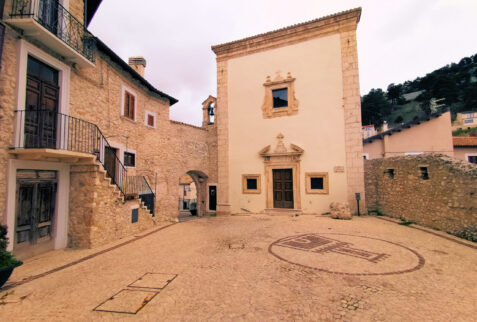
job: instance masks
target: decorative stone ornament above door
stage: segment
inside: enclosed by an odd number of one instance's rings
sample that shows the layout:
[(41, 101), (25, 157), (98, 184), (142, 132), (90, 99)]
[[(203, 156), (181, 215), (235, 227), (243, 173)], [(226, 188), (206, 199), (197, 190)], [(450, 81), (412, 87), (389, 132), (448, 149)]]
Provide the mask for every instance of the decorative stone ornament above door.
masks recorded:
[[(262, 106), (262, 110), (263, 118), (271, 118), (285, 116), (289, 116), (294, 115), (298, 113), (298, 101), (295, 97), (294, 82), (295, 80), (288, 71), (287, 77), (283, 78), (280, 74), (280, 71), (277, 71), (274, 79), (272, 81), (270, 76), (267, 76), (266, 81), (263, 85), (265, 88), (265, 94), (264, 101)], [(280, 107), (274, 107), (274, 100), (273, 91), (283, 90), (287, 96), (287, 104)]]
[(288, 211), (294, 213), (301, 212), (300, 175), (300, 160), (301, 156), (304, 152), (304, 150), (295, 144), (290, 144), (288, 149), (284, 142), (284, 135), (280, 133), (277, 136), (277, 143), (273, 151), (270, 144), (259, 151), (259, 155), (264, 158), (265, 187), (266, 195), (266, 212), (274, 212), (278, 210), (274, 208), (273, 176), (273, 169), (292, 169), (294, 208), (292, 209), (279, 209), (280, 212), (284, 212)]

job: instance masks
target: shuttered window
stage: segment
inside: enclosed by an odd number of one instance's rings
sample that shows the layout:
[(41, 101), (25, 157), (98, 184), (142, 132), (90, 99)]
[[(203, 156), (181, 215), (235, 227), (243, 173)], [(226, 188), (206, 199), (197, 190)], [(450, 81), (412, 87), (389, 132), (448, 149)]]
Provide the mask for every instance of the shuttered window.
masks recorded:
[(127, 91), (125, 91), (124, 104), (124, 116), (132, 120), (135, 120), (135, 96)]
[(147, 124), (152, 127), (154, 127), (154, 116), (152, 115), (147, 115)]

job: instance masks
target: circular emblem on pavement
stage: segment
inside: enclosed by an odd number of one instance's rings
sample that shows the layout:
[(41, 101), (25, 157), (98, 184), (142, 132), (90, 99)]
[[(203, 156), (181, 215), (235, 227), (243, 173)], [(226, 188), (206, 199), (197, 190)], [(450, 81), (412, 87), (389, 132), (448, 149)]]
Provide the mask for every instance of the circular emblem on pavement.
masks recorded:
[(420, 269), (425, 263), (424, 258), (417, 252), (405, 246), (392, 242), (376, 238), (344, 234), (330, 233), (310, 233), (282, 238), (272, 243), (269, 247), (269, 252), (276, 257), (291, 264), (330, 273), (348, 275), (386, 275), (407, 273)]

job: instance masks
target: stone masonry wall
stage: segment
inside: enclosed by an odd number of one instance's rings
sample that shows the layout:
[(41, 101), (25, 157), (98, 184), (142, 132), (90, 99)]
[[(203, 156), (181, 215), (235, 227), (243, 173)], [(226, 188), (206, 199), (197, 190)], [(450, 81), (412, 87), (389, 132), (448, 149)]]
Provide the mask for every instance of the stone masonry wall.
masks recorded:
[[(139, 200), (132, 200), (124, 202), (115, 186), (111, 184), (110, 179), (105, 177), (105, 171), (101, 171), (102, 166), (98, 165), (71, 166), (70, 206), (68, 240), (68, 246), (75, 248), (92, 248), (134, 234), (152, 227), (154, 223), (152, 216), (146, 208), (142, 206)], [(131, 224), (132, 209), (138, 209), (138, 222)]]
[(16, 102), (15, 90), (17, 85), (16, 74), (17, 61), (16, 52), (16, 41), (15, 34), (6, 28), (5, 33), (5, 37), (2, 58), (2, 68), (0, 72), (0, 215), (2, 218), (6, 210), (7, 174), (7, 167), (9, 156), (7, 147), (11, 144), (13, 135), (13, 119)]
[[(477, 226), (477, 165), (453, 159), (443, 155), (421, 155), (417, 156), (406, 156), (369, 160), (365, 161), (365, 173), (367, 204), (369, 210), (375, 210), (388, 216), (405, 219), (429, 227), (449, 232), (455, 232), (470, 226)], [(421, 178), (421, 171), (424, 166), (428, 170), (428, 180)], [(394, 179), (389, 174), (390, 168), (394, 173)]]
[[(112, 146), (125, 150), (133, 150), (136, 154), (136, 166), (128, 169), (129, 175), (144, 175), (153, 189), (157, 178), (156, 220), (174, 220), (178, 215), (178, 197), (177, 190), (180, 176), (190, 171), (199, 171), (207, 176), (207, 182), (217, 183), (217, 132), (215, 127), (201, 128), (169, 120), (169, 102), (148, 89), (102, 52), (97, 52), (95, 67), (81, 68), (71, 65), (69, 92), (68, 114), (75, 117), (97, 124)], [(6, 30), (0, 78), (0, 219), (5, 220), (6, 206), (6, 182), (8, 160), (14, 157), (8, 153), (8, 147), (13, 141), (13, 119), (16, 106), (16, 94), (18, 61), (17, 54), (18, 42), (22, 35), (8, 26)], [(110, 206), (94, 209), (94, 215), (86, 208), (83, 215), (78, 211), (80, 204), (71, 197), (70, 210), (70, 234), (86, 235), (85, 228), (90, 226), (90, 234), (100, 236), (103, 228), (107, 230), (109, 225), (96, 223), (110, 220), (111, 213), (126, 211), (129, 215), (122, 221), (115, 219), (115, 234), (107, 233), (107, 240), (112, 236), (122, 236), (122, 230), (128, 230), (132, 235), (136, 226), (130, 226), (130, 211), (127, 204), (116, 203), (115, 193), (111, 193)], [(132, 121), (121, 116), (121, 98), (123, 85), (136, 93), (136, 120)], [(156, 113), (156, 128), (145, 125), (145, 111)], [(72, 188), (79, 187), (79, 178), (86, 175), (72, 174), (71, 180)], [(75, 246), (88, 244), (83, 241), (70, 241), (71, 245)], [(101, 237), (91, 237), (96, 242), (100, 243)], [(47, 48), (39, 46), (42, 50), (51, 55)], [(83, 178), (81, 183), (90, 183)], [(94, 178), (91, 184), (97, 184)], [(197, 109), (203, 108), (198, 104)], [(57, 60), (62, 58), (54, 56)], [(124, 224), (121, 229), (120, 222)], [(107, 198), (106, 192), (103, 197)], [(31, 39), (22, 38), (27, 41)]]
[(342, 66), (343, 90), (343, 103), (345, 118), (345, 139), (346, 161), (346, 170), (348, 185), (348, 202), (353, 213), (357, 211), (357, 205), (355, 201), (355, 193), (361, 193), (361, 200), (365, 200), (364, 176), (362, 136), (361, 121), (361, 104), (359, 84), (359, 72), (356, 33), (356, 23), (351, 23), (347, 26), (343, 26), (340, 33)]

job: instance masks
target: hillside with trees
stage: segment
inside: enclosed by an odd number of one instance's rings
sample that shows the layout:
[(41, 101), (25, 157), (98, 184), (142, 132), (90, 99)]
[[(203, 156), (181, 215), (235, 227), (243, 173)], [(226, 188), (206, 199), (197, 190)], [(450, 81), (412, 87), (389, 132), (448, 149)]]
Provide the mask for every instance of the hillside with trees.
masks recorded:
[(442, 105), (450, 109), (453, 116), (462, 111), (477, 111), (477, 54), (469, 57), (464, 57), (457, 63), (452, 63), (416, 79), (399, 84), (390, 83), (385, 92), (381, 89), (371, 89), (369, 93), (361, 98), (362, 120), (362, 125), (373, 124), (378, 128), (385, 120), (391, 125), (409, 121), (430, 114), (433, 108)]

